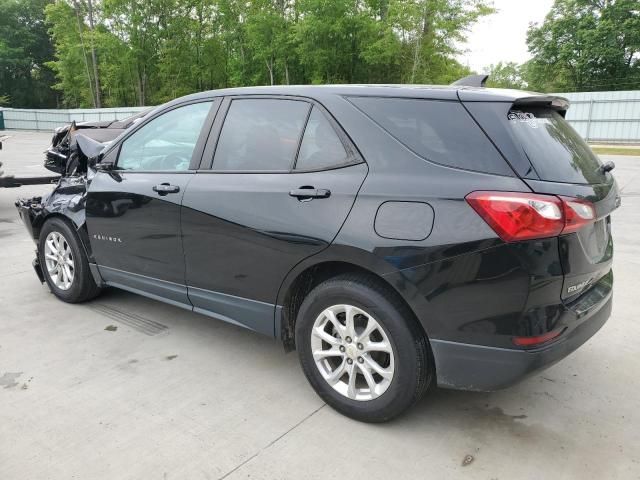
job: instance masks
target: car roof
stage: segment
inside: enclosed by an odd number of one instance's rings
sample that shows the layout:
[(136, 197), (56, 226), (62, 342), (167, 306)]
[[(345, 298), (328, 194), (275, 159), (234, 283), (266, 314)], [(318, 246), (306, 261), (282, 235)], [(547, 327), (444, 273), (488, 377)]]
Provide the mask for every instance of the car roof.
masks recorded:
[(560, 98), (538, 93), (517, 90), (449, 85), (445, 86), (441, 85), (373, 84), (360, 85), (349, 84), (345, 85), (291, 85), (263, 86), (228, 88), (197, 93), (183, 97), (179, 100), (188, 100), (221, 96), (246, 95), (283, 95), (315, 97), (328, 95), (353, 96), (372, 96), (418, 98), (442, 100), (481, 101), (515, 102), (524, 99), (543, 98), (547, 99)]

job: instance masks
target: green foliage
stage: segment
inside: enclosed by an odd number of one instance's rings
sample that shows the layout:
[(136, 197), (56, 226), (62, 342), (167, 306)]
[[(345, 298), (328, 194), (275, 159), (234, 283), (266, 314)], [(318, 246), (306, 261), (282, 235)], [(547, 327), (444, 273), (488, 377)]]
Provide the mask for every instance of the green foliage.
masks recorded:
[(86, 54), (80, 41), (81, 35), (79, 29), (83, 24), (78, 22), (74, 9), (66, 3), (62, 2), (48, 4), (45, 10), (47, 22), (51, 27), (49, 31), (55, 47), (55, 61), (49, 61), (46, 65), (55, 72), (58, 82), (52, 86), (55, 89), (64, 93), (63, 105), (72, 107), (81, 106), (92, 106), (90, 79), (87, 74)]
[(631, 90), (640, 88), (640, 5), (638, 0), (557, 0), (541, 25), (534, 25), (529, 29), (527, 43), (533, 58), (525, 67), (527, 80), (533, 89), (545, 91)]
[(523, 71), (523, 67), (514, 62), (500, 62), (497, 64), (489, 66), (489, 78), (487, 84), (488, 87), (516, 89), (527, 89), (527, 83), (523, 77), (527, 74)]
[[(64, 104), (71, 106), (93, 106), (96, 97), (94, 69), (99, 72), (99, 87), (103, 105), (156, 104), (191, 92), (224, 87), (267, 84), (343, 83), (447, 83), (470, 72), (454, 59), (469, 27), (480, 17), (493, 11), (486, 0), (257, 0), (249, 2), (237, 0), (93, 0), (93, 16), (89, 15), (90, 0), (59, 0), (47, 8), (47, 20), (55, 46), (55, 59), (49, 64), (56, 73), (56, 88), (64, 92)], [(89, 51), (95, 44), (96, 66)], [(90, 28), (90, 19), (95, 20), (95, 28)]]
[[(53, 0), (0, 0), (0, 99), (13, 106), (42, 107), (59, 105), (78, 107), (158, 104), (188, 93), (216, 88), (267, 84), (348, 83), (417, 83), (446, 84), (472, 72), (455, 60), (471, 26), (481, 17), (493, 13), (490, 0)], [(501, 63), (491, 66), (490, 86), (551, 91), (625, 89), (640, 88), (640, 0), (557, 0), (543, 23), (529, 27), (527, 43), (533, 59), (525, 64)]]
[(46, 62), (53, 57), (53, 50), (44, 21), (44, 8), (51, 0), (0, 0), (0, 97), (10, 98), (13, 107), (44, 107), (56, 105), (56, 95), (49, 87), (53, 81), (53, 72), (46, 66)]

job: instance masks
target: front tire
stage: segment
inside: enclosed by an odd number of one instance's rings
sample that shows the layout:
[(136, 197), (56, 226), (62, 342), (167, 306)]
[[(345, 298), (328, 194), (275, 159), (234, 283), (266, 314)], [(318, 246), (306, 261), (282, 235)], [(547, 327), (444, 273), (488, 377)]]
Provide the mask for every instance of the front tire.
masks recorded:
[(100, 289), (95, 282), (89, 268), (88, 260), (77, 234), (66, 221), (60, 218), (53, 218), (46, 221), (41, 230), (38, 247), (39, 262), (41, 266), (45, 280), (51, 291), (58, 298), (69, 303), (79, 303), (92, 299), (100, 293)]
[(356, 275), (343, 275), (324, 282), (311, 291), (301, 305), (296, 322), (296, 344), (303, 371), (314, 389), (325, 402), (344, 415), (364, 422), (384, 422), (399, 415), (420, 399), (428, 387), (433, 375), (433, 367), (430, 361), (428, 340), (404, 304), (377, 279)]

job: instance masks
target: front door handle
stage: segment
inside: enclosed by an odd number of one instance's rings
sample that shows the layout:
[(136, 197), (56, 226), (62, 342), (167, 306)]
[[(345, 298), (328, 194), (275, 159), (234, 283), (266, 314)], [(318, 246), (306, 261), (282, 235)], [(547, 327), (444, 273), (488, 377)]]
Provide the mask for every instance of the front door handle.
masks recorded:
[(293, 197), (297, 197), (301, 201), (308, 201), (315, 198), (328, 198), (331, 194), (330, 190), (326, 189), (317, 189), (311, 186), (304, 186), (297, 189), (291, 190), (288, 194)]
[(156, 185), (153, 187), (153, 191), (157, 193), (161, 196), (164, 196), (171, 193), (177, 193), (180, 191), (180, 187), (176, 185), (172, 185), (168, 183), (161, 183), (163, 184)]

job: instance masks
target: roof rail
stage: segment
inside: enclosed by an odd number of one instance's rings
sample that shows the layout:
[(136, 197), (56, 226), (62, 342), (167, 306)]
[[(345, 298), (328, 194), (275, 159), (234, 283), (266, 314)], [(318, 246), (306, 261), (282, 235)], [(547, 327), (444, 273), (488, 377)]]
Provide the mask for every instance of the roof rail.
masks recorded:
[(451, 86), (459, 86), (480, 87), (486, 87), (486, 82), (489, 76), (488, 74), (482, 74), (480, 75), (470, 75), (460, 79), (452, 83)]

